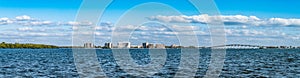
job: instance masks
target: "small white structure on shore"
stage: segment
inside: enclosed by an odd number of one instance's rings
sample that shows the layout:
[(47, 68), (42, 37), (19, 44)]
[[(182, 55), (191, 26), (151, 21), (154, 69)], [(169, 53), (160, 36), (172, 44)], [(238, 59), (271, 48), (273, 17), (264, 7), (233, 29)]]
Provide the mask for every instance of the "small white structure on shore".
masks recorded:
[(173, 44), (169, 47), (173, 48), (177, 48), (177, 45), (175, 44)]

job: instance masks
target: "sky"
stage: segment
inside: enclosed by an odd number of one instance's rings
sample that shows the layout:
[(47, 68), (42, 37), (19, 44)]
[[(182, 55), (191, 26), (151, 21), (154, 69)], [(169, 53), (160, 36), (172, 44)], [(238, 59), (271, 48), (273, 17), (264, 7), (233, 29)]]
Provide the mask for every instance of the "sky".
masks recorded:
[[(165, 44), (167, 45), (176, 44), (180, 45), (180, 41), (177, 36), (178, 32), (174, 32), (177, 30), (187, 36), (192, 35), (189, 33), (185, 33), (185, 29), (191, 28), (196, 35), (199, 46), (210, 46), (212, 41), (211, 40), (210, 30), (207, 24), (211, 24), (215, 23), (216, 15), (211, 15), (205, 10), (199, 12), (193, 5), (193, 4), (186, 0), (118, 0), (114, 0), (105, 10), (100, 20), (95, 28), (95, 40), (94, 44), (103, 46), (105, 42), (110, 42), (112, 37), (112, 32), (118, 28), (133, 30), (129, 41), (134, 45), (141, 45), (142, 42), (159, 43)], [(300, 10), (297, 8), (300, 7), (300, 0), (218, 0), (214, 0), (215, 3), (221, 18), (224, 23), (227, 44), (240, 44), (263, 45), (273, 45), (300, 46), (300, 33)], [(21, 43), (28, 43), (47, 44), (63, 46), (67, 46), (72, 45), (72, 31), (77, 30), (73, 25), (83, 25), (79, 22), (76, 22), (76, 17), (81, 6), (83, 0), (0, 0), (0, 42)]]

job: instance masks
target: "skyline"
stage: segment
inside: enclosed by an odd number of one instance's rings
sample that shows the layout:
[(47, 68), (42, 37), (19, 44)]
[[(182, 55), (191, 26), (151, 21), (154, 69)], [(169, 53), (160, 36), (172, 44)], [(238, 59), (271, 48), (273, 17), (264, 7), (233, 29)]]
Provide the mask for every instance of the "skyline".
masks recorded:
[[(252, 1), (248, 0), (244, 1), (222, 0), (215, 0), (216, 4), (217, 5), (225, 24), (225, 31), (227, 35), (227, 44), (275, 45), (300, 46), (300, 35), (299, 28), (300, 30), (300, 11), (296, 10), (300, 6), (300, 2), (295, 0), (289, 1), (272, 1), (272, 3), (267, 3), (271, 0), (262, 1), (254, 0)], [(0, 8), (2, 12), (0, 14), (0, 32), (0, 42), (8, 42), (15, 43), (13, 42), (26, 43), (38, 43), (56, 45), (64, 46), (65, 45), (72, 45), (72, 31), (77, 29), (72, 27), (72, 25), (81, 25), (80, 23), (74, 22), (77, 11), (80, 6), (81, 0), (70, 0), (54, 1), (49, 0), (49, 3), (45, 5), (40, 5), (48, 1), (28, 0), (24, 1), (26, 2), (9, 0), (0, 0)], [(175, 36), (175, 33), (165, 26), (176, 28), (178, 28), (183, 26), (193, 28), (198, 37), (200, 46), (210, 46), (210, 37), (208, 28), (205, 24), (209, 23), (206, 17), (215, 17), (212, 15), (207, 15), (203, 13), (198, 13), (196, 9), (189, 3), (185, 1), (164, 1), (161, 3), (167, 3), (174, 8), (183, 13), (181, 14), (171, 14), (173, 13), (164, 14), (151, 14), (151, 10), (155, 13), (160, 9), (147, 9), (147, 6), (143, 9), (137, 10), (138, 14), (151, 15), (149, 16), (139, 17), (145, 20), (161, 22), (166, 24), (154, 24), (150, 23), (144, 24), (138, 28), (133, 33), (130, 42), (135, 45), (142, 42), (161, 43), (168, 45), (179, 43)], [(113, 30), (116, 22), (125, 12), (135, 5), (146, 1), (114, 1), (107, 9), (95, 29), (96, 41), (95, 40), (96, 45), (101, 45), (106, 42), (110, 42), (110, 34)], [(123, 28), (131, 29), (135, 24), (124, 25)], [(158, 0), (155, 0), (152, 2), (162, 2)], [(134, 19), (128, 19), (131, 21), (137, 21)], [(142, 15), (135, 15), (138, 16), (144, 16)]]

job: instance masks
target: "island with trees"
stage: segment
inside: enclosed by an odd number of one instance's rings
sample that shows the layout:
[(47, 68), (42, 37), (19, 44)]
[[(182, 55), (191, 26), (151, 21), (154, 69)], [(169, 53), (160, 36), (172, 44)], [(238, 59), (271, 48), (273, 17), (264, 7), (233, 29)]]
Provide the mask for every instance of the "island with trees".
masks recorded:
[(57, 46), (51, 45), (37, 44), (29, 44), (31, 43), (26, 44), (14, 43), (7, 43), (3, 42), (1, 43), (0, 44), (0, 48), (22, 48), (35, 49), (50, 48), (60, 48)]

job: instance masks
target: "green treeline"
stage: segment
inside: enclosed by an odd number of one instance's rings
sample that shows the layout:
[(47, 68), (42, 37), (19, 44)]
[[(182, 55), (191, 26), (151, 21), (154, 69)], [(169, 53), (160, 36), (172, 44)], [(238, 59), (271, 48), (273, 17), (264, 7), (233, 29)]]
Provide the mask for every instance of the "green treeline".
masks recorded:
[(29, 48), (33, 49), (48, 48), (59, 48), (56, 46), (50, 45), (36, 44), (24, 44), (14, 43), (16, 44), (2, 42), (0, 45), (0, 48)]

